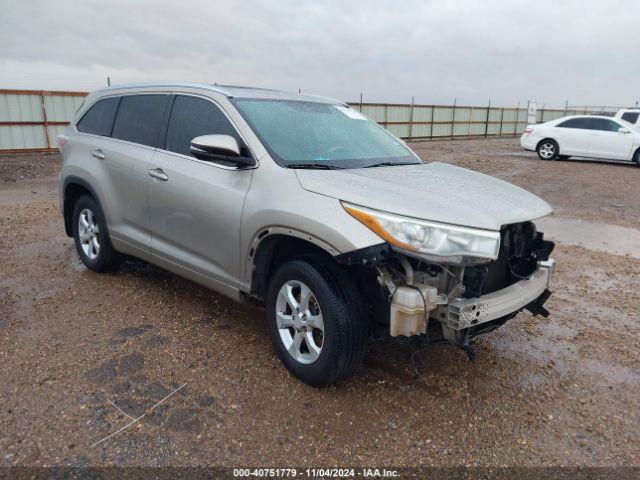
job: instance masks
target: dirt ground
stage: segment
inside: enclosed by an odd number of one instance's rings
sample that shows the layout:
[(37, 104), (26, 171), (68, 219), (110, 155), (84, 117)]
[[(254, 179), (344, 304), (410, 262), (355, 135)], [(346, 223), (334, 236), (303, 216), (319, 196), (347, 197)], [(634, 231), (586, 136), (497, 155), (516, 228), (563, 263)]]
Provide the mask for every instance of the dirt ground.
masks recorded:
[[(558, 266), (549, 302), (550, 318), (534, 318), (524, 313), (477, 342), (477, 358), (471, 363), (461, 350), (446, 346), (424, 350), (412, 359), (413, 348), (391, 344), (373, 344), (359, 373), (338, 386), (318, 391), (292, 378), (278, 361), (266, 336), (262, 310), (239, 305), (181, 278), (138, 261), (127, 262), (119, 272), (102, 276), (84, 269), (64, 228), (58, 209), (55, 176), (61, 162), (57, 155), (0, 156), (0, 466), (102, 465), (189, 466), (443, 466), (627, 466), (640, 464), (640, 322), (640, 259), (559, 243), (554, 254)], [(543, 162), (521, 152), (515, 139), (412, 143), (412, 147), (426, 160), (449, 162), (506, 179), (540, 195), (555, 207), (558, 219), (578, 219), (640, 229), (640, 169), (620, 164), (579, 161)], [(144, 412), (149, 414), (130, 429), (92, 447), (102, 439)], [(150, 413), (149, 408), (185, 383), (185, 387)]]

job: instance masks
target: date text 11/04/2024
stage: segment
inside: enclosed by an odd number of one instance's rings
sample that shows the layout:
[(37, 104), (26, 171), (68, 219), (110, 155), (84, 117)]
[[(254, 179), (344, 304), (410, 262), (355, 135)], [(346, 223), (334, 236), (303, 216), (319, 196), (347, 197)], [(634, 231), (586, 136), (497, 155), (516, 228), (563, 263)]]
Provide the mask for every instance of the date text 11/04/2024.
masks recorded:
[(290, 468), (242, 468), (233, 470), (233, 477), (285, 477), (294, 478), (298, 477), (313, 478), (354, 478), (358, 477), (367, 478), (391, 478), (398, 477), (398, 471), (390, 469), (370, 468), (352, 469), (354, 468), (314, 468), (298, 469)]

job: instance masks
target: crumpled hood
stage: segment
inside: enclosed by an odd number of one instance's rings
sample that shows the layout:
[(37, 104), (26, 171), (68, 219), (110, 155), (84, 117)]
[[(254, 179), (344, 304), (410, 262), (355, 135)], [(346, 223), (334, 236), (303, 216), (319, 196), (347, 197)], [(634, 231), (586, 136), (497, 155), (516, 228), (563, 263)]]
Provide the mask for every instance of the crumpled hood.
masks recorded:
[(504, 225), (531, 220), (542, 217), (552, 212), (551, 206), (543, 200), (521, 188), (501, 180), (476, 172), (447, 164), (437, 162), (428, 164), (340, 170), (295, 170), (299, 180), (305, 190), (328, 196), (354, 204), (396, 214), (444, 223), (494, 230), (498, 230)]

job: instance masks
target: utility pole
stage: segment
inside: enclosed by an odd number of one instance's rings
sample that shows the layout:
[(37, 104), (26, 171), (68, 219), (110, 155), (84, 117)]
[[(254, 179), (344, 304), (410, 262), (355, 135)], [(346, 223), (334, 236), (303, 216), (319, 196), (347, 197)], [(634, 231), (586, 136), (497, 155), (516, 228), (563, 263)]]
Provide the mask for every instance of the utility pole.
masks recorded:
[(107, 80), (107, 86), (110, 86), (111, 84), (110, 78), (108, 75)]

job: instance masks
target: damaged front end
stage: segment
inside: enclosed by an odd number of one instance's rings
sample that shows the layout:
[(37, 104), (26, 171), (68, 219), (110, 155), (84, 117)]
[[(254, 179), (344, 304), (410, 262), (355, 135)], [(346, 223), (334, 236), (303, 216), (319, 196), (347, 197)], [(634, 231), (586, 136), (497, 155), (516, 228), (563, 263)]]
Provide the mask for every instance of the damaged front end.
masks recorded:
[(337, 261), (357, 268), (374, 324), (381, 331), (393, 337), (419, 337), (427, 344), (446, 341), (463, 348), (472, 359), (474, 355), (472, 338), (497, 328), (523, 310), (546, 317), (549, 313), (543, 306), (551, 293), (548, 288), (554, 269), (554, 261), (549, 258), (555, 243), (546, 240), (531, 221), (504, 226), (499, 233), (499, 249), (494, 259), (462, 258), (438, 258), (398, 247), (391, 242), (340, 255)]

